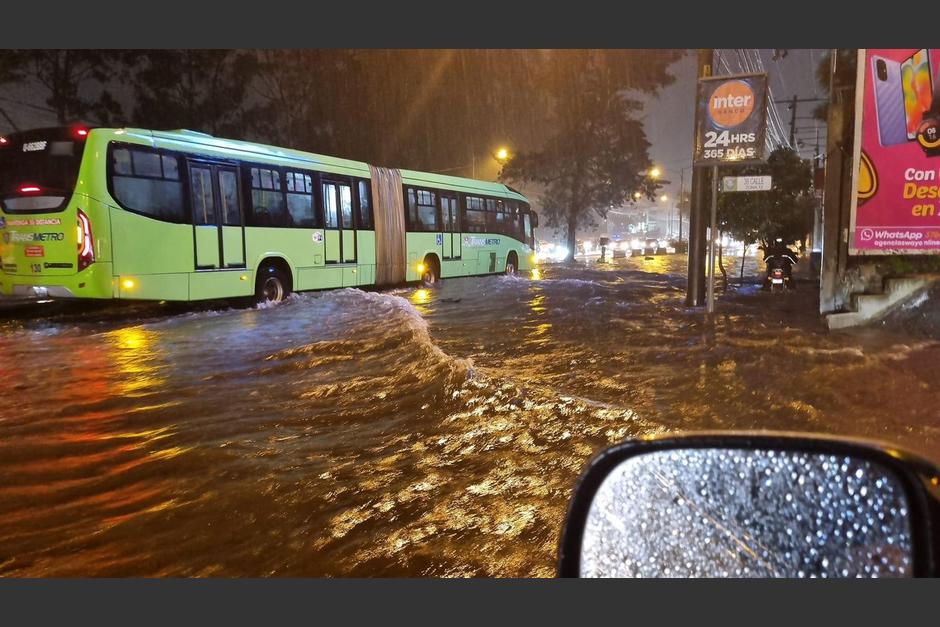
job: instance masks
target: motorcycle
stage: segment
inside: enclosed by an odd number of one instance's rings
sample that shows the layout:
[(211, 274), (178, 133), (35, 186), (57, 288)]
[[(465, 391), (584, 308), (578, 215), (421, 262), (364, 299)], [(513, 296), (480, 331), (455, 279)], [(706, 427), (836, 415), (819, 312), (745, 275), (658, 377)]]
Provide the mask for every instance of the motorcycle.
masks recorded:
[(781, 268), (774, 268), (771, 272), (769, 277), (770, 287), (770, 291), (785, 290), (787, 285), (788, 280)]
[(785, 291), (793, 288), (791, 272), (792, 266), (796, 264), (796, 259), (789, 251), (784, 253), (772, 254), (766, 257), (765, 261), (767, 265), (766, 288), (772, 292), (779, 291)]
[(561, 577), (783, 577), (787, 578), (898, 577), (932, 577), (940, 575), (940, 467), (892, 446), (873, 442), (812, 435), (751, 433), (723, 434), (705, 433), (627, 441), (605, 450), (592, 460), (574, 490), (560, 543), (558, 573)]

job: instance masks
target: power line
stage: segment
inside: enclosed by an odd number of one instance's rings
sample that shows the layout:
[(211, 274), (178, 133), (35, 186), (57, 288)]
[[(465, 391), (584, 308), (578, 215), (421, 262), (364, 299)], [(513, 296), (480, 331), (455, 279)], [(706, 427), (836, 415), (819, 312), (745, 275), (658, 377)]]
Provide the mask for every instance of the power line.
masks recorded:
[(46, 107), (27, 102), (12, 98), (0, 96), (0, 100), (14, 104), (46, 112), (55, 114), (56, 110)]

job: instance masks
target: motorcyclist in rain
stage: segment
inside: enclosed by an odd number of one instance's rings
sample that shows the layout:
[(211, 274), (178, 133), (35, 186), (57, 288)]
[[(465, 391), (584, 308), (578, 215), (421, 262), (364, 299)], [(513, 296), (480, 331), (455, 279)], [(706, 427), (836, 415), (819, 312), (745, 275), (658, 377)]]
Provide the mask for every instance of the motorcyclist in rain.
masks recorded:
[(799, 256), (785, 244), (782, 239), (778, 237), (772, 243), (769, 247), (764, 250), (764, 261), (766, 265), (766, 276), (763, 289), (770, 289), (770, 277), (773, 269), (778, 268), (782, 269), (786, 280), (786, 285), (791, 289), (796, 289), (792, 279), (792, 266), (796, 264)]

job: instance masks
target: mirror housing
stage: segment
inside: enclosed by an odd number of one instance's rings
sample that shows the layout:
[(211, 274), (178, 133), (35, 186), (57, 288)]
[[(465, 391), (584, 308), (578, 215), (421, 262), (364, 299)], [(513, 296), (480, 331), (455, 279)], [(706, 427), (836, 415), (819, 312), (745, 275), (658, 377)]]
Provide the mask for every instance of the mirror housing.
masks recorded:
[[(932, 463), (892, 447), (872, 442), (803, 434), (705, 433), (627, 441), (602, 451), (589, 464), (574, 489), (560, 543), (558, 573), (561, 577), (600, 576), (805, 576), (802, 570), (787, 569), (802, 550), (827, 552), (837, 560), (851, 557), (856, 565), (870, 557), (885, 565), (882, 575), (937, 576), (940, 557), (936, 535), (940, 530), (940, 501), (936, 495), (940, 472)], [(864, 484), (867, 470), (879, 483), (871, 483), (863, 500), (871, 505), (873, 496), (887, 513), (877, 524), (886, 533), (904, 529), (900, 542), (868, 552), (866, 557), (839, 555), (842, 551), (865, 549), (851, 533), (826, 535), (826, 529), (816, 528), (812, 545), (787, 536), (796, 527), (799, 534), (829, 515), (851, 518), (825, 509), (844, 505), (847, 494), (859, 504), (858, 486)], [(739, 562), (763, 561), (749, 547), (756, 546), (779, 567), (766, 572), (746, 568), (736, 574), (709, 562), (709, 553), (725, 558), (729, 551), (717, 552), (716, 538), (746, 557)], [(792, 484), (796, 490), (786, 490), (788, 501), (803, 498), (802, 506), (812, 506), (812, 518), (775, 516), (796, 503), (786, 503), (778, 488)], [(798, 489), (789, 465), (794, 459), (815, 483)], [(659, 570), (679, 550), (685, 551), (681, 568)], [(844, 475), (849, 462), (851, 477), (821, 472), (823, 464), (839, 464)], [(767, 487), (762, 495), (763, 482), (748, 484), (746, 474), (767, 473)], [(686, 557), (691, 556), (706, 561), (687, 569)], [(597, 542), (598, 532), (615, 536), (612, 542)], [(904, 564), (903, 569), (887, 571), (890, 559)], [(598, 569), (598, 550), (611, 565)], [(840, 494), (830, 499), (831, 489), (823, 490), (823, 481)], [(771, 487), (771, 470), (775, 472), (784, 469)], [(844, 576), (850, 571), (839, 568), (833, 575)], [(713, 475), (735, 468), (735, 475)], [(879, 537), (873, 524), (868, 535)], [(677, 516), (677, 511), (695, 516)], [(877, 577), (880, 566), (871, 569)]]

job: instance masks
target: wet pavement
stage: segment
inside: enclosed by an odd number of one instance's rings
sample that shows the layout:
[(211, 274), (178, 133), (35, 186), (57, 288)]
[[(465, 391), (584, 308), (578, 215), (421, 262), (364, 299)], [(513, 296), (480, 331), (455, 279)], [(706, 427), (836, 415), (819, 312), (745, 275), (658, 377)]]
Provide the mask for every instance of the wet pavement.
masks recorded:
[(903, 323), (837, 334), (827, 331), (817, 315), (815, 286), (804, 281), (793, 294), (766, 294), (750, 281), (724, 294), (713, 320), (684, 306), (685, 257), (671, 256), (543, 268), (536, 276), (471, 278), (444, 281), (432, 289), (410, 287), (381, 292), (347, 290), (301, 295), (275, 306), (239, 309), (217, 304), (190, 309), (133, 306), (92, 310), (11, 308), (0, 332), (0, 576), (552, 576), (558, 535), (572, 486), (585, 462), (601, 447), (626, 437), (684, 429), (760, 429), (816, 431), (887, 439), (940, 461), (939, 393), (931, 375), (940, 347), (929, 333), (909, 333)]

